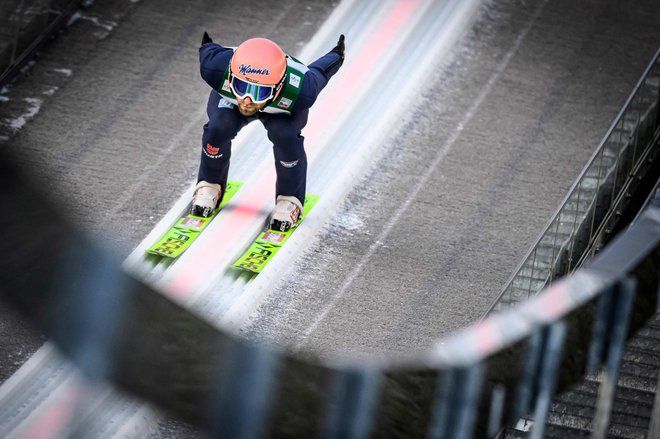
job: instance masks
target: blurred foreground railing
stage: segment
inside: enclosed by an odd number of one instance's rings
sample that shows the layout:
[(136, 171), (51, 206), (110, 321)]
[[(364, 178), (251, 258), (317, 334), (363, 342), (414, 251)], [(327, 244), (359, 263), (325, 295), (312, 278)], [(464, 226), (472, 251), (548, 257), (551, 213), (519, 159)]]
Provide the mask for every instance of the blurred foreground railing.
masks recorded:
[(598, 148), (548, 224), (515, 271), (488, 312), (504, 309), (526, 300), (556, 279), (570, 273), (599, 250), (611, 236), (618, 220), (636, 187), (648, 171), (660, 150), (660, 92), (660, 50), (658, 50)]
[(0, 5), (0, 89), (10, 81), (29, 61), (39, 49), (61, 29), (65, 26), (71, 17), (85, 1), (81, 0), (1, 0)]
[[(651, 207), (627, 232), (612, 242), (585, 267), (515, 309), (492, 316), (437, 343), (431, 350), (399, 358), (374, 358), (368, 361), (339, 358), (329, 361), (291, 355), (274, 348), (250, 344), (215, 327), (119, 269), (119, 264), (69, 225), (40, 188), (34, 188), (2, 150), (0, 154), (0, 228), (3, 232), (3, 251), (0, 266), (0, 294), (33, 321), (91, 381), (109, 381), (210, 432), (215, 437), (323, 437), (327, 438), (414, 437), (451, 438), (493, 437), (505, 426), (511, 426), (522, 417), (535, 420), (531, 437), (542, 438), (552, 396), (606, 363), (600, 401), (593, 420), (595, 432), (607, 424), (625, 337), (638, 329), (657, 310), (660, 273), (660, 208)], [(20, 392), (7, 392), (0, 404), (0, 438), (30, 430), (29, 419), (17, 414), (29, 403)], [(66, 437), (87, 437), (91, 406), (78, 402), (75, 415), (67, 418)]]

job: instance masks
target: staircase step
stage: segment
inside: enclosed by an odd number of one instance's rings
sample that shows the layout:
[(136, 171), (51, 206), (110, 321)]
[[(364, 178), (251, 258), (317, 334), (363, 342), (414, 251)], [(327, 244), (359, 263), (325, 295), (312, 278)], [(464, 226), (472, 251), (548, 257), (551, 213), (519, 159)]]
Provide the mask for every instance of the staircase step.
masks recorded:
[(590, 437), (590, 431), (583, 430), (560, 425), (550, 424), (546, 424), (544, 438), (549, 439), (553, 439), (582, 438)]

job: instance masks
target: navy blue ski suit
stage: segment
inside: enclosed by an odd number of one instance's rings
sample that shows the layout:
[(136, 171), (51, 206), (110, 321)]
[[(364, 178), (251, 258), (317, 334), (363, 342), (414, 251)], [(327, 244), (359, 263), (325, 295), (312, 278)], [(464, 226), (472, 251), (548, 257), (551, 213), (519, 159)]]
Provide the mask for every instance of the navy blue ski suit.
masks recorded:
[(204, 124), (201, 160), (197, 180), (220, 184), (225, 191), (231, 155), (231, 143), (239, 131), (250, 122), (258, 119), (266, 128), (268, 137), (273, 144), (277, 180), (276, 185), (276, 195), (294, 196), (304, 203), (306, 184), (307, 158), (304, 148), (304, 139), (301, 133), (307, 122), (309, 109), (329, 80), (339, 69), (343, 61), (338, 53), (332, 51), (307, 66), (309, 70), (305, 72), (300, 93), (289, 114), (281, 113), (277, 114), (258, 112), (252, 116), (246, 117), (239, 112), (238, 106), (224, 99), (218, 92), (222, 86), (225, 73), (229, 66), (234, 50), (215, 43), (205, 43), (199, 49), (201, 77), (212, 88), (207, 105), (208, 123)]

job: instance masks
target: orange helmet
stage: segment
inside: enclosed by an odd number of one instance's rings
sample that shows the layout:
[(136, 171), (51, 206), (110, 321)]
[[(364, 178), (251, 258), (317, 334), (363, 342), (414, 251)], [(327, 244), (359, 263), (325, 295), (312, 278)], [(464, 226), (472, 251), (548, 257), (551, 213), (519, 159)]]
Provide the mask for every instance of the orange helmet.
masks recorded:
[(265, 38), (253, 38), (246, 41), (239, 45), (235, 51), (230, 63), (230, 70), (232, 75), (253, 84), (276, 86), (280, 83), (286, 71), (287, 62), (285, 53), (277, 44), (270, 40)]

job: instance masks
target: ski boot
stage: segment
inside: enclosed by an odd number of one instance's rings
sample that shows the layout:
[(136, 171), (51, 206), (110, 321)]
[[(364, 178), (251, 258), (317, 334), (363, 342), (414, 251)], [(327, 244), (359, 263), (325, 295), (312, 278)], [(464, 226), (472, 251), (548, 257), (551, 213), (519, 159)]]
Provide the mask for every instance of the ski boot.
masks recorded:
[(276, 205), (271, 218), (270, 229), (285, 232), (297, 225), (297, 222), (302, 212), (303, 207), (301, 202), (296, 197), (279, 195), (277, 198)]
[(196, 216), (207, 217), (211, 216), (221, 197), (222, 191), (222, 187), (218, 184), (209, 183), (205, 181), (199, 181), (196, 187), (192, 202), (191, 214)]

